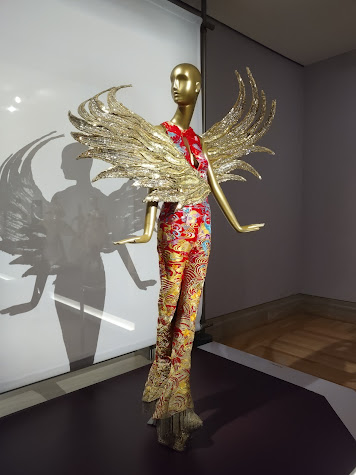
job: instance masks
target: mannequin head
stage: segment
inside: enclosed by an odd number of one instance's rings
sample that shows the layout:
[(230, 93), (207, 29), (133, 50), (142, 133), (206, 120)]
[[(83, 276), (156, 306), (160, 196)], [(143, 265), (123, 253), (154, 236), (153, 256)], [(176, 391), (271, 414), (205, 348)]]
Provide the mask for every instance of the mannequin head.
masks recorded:
[(194, 105), (196, 101), (201, 88), (201, 75), (198, 69), (194, 65), (187, 63), (183, 63), (178, 65), (172, 70), (170, 78), (171, 80), (171, 91), (174, 102), (180, 106)]

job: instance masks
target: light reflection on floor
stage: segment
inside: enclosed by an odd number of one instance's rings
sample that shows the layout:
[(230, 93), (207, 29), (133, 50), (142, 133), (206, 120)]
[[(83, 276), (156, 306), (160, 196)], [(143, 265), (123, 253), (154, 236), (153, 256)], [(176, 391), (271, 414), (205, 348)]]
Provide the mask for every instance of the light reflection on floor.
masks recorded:
[[(241, 351), (216, 342), (212, 342), (200, 347), (201, 349), (262, 372), (304, 388), (308, 390), (324, 396), (330, 405), (354, 438), (356, 441), (356, 391), (346, 387), (303, 373), (299, 371)], [(349, 475), (356, 475), (355, 471)]]

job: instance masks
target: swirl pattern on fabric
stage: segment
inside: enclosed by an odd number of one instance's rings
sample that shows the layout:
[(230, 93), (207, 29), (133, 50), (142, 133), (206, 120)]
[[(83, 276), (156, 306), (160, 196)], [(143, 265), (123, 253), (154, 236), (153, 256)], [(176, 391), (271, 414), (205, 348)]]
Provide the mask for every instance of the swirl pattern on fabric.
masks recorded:
[[(157, 335), (156, 355), (148, 376), (143, 395), (143, 401), (148, 402), (156, 401), (153, 418), (158, 420), (172, 417), (187, 410), (191, 419), (193, 404), (190, 388), (191, 351), (195, 332), (195, 323), (209, 258), (211, 238), (211, 222), (210, 207), (206, 199), (201, 203), (187, 206), (177, 209), (174, 203), (164, 203), (159, 219), (158, 232), (158, 248), (161, 284), (158, 306), (159, 313)], [(203, 178), (206, 179), (208, 163), (203, 154), (199, 138), (191, 128), (183, 132), (177, 127), (168, 123), (163, 123), (174, 143), (183, 151), (190, 163), (190, 155), (183, 141), (183, 135), (187, 138), (192, 153), (198, 165), (197, 169)]]

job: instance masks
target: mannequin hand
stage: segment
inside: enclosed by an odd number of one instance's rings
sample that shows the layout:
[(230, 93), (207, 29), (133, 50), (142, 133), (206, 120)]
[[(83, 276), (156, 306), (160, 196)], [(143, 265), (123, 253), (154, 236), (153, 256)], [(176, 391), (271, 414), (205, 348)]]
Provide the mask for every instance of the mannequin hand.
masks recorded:
[(31, 302), (20, 304), (19, 304), (0, 310), (0, 314), (9, 314), (10, 316), (19, 314), (24, 313), (30, 311), (36, 307), (36, 305)]
[(131, 243), (147, 243), (152, 238), (149, 236), (144, 234), (144, 235), (139, 236), (135, 236), (130, 238), (123, 239), (113, 243), (116, 245)]
[(249, 232), (257, 231), (264, 226), (264, 223), (259, 223), (261, 224), (254, 224), (242, 226), (240, 226), (239, 230), (238, 228), (238, 232), (246, 233)]
[(147, 290), (148, 287), (153, 286), (158, 282), (155, 280), (144, 280), (146, 281), (141, 281), (137, 283), (136, 282), (137, 287), (141, 290)]

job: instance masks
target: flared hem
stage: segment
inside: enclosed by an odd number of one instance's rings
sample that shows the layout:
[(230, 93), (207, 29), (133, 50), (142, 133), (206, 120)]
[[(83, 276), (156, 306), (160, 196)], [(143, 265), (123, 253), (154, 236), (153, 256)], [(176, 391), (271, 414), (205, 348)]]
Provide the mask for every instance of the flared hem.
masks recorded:
[(188, 408), (182, 411), (172, 414), (168, 414), (158, 419), (153, 417), (155, 412), (156, 406), (158, 399), (149, 402), (145, 401), (142, 401), (142, 411), (149, 419), (150, 425), (155, 425), (157, 430), (158, 442), (180, 452), (183, 452), (189, 439), (193, 432), (201, 427), (203, 423), (199, 416), (194, 412), (193, 408)]
[(195, 413), (193, 409), (188, 409), (163, 418), (156, 419), (156, 423), (158, 442), (180, 452), (184, 451), (185, 447), (192, 433), (203, 425), (203, 423), (199, 416)]

